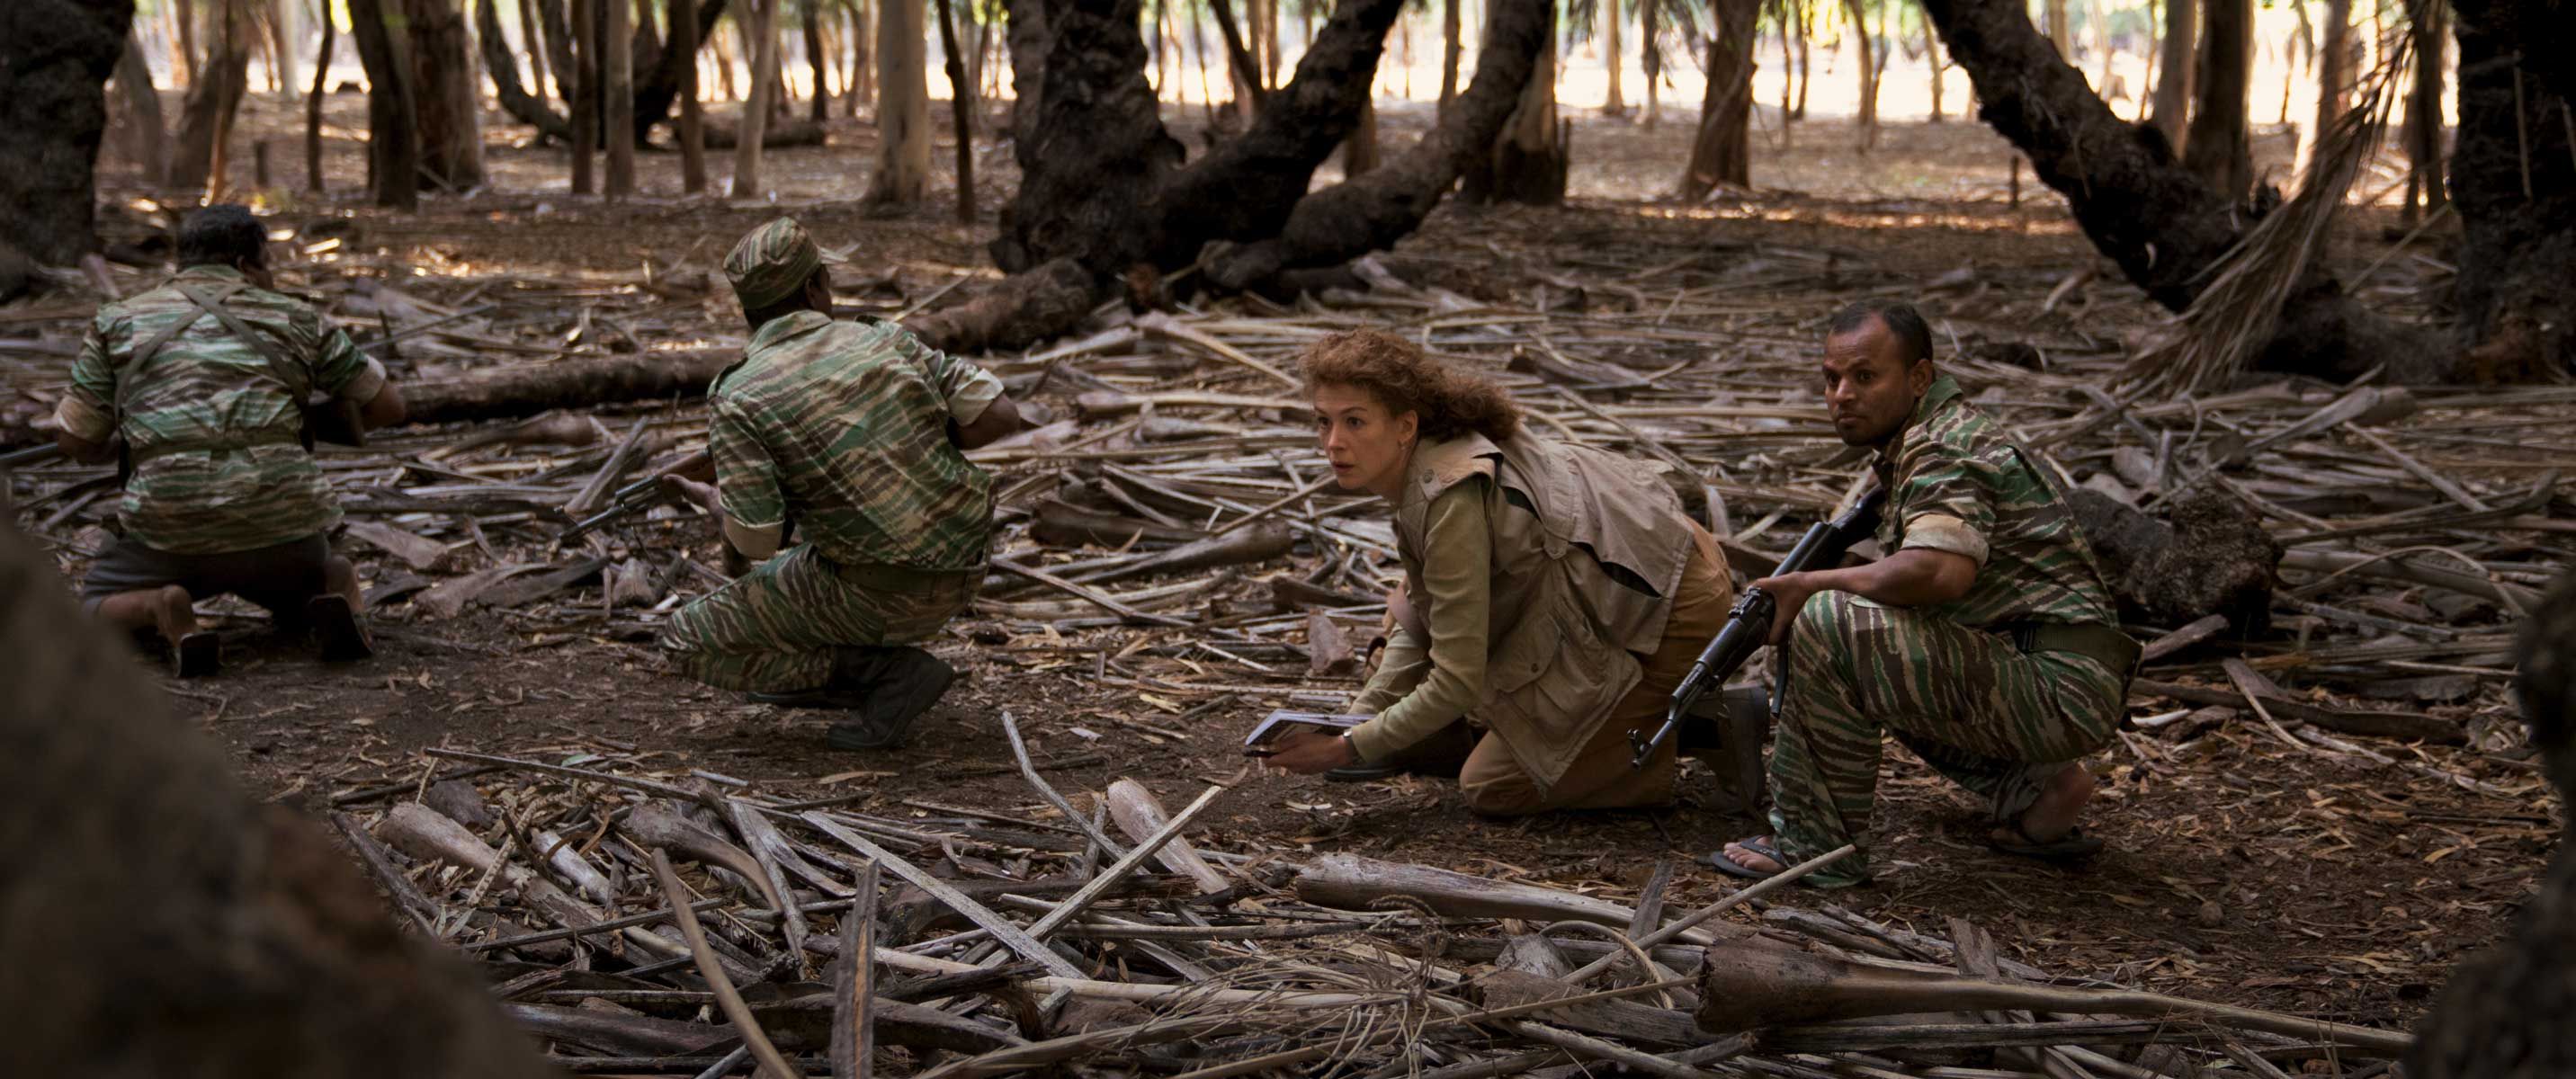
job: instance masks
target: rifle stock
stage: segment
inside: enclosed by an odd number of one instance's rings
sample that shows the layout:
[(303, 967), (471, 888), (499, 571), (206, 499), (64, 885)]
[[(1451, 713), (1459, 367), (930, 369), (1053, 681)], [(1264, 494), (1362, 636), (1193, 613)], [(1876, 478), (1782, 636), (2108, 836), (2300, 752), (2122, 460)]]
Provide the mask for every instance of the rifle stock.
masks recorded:
[[(1651, 736), (1631, 731), (1632, 769), (1642, 769), (1665, 743), (1672, 740), (1701, 697), (1720, 687), (1766, 643), (1777, 614), (1777, 600), (1765, 588), (1747, 587), (1730, 610), (1727, 621), (1706, 646), (1688, 674), (1674, 690), (1663, 722)], [(1884, 489), (1874, 489), (1840, 517), (1811, 526), (1773, 572), (1775, 576), (1812, 569), (1838, 562), (1853, 545), (1875, 533), (1885, 497)]]

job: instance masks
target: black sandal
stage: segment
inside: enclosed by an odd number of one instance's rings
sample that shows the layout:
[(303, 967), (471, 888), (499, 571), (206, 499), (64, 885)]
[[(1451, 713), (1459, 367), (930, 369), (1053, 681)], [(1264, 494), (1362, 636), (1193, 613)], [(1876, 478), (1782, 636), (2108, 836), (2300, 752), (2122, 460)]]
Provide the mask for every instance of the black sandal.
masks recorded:
[(1727, 857), (1723, 848), (1702, 857), (1698, 861), (1728, 875), (1756, 881), (1768, 879), (1778, 874), (1791, 864), (1771, 843), (1756, 837), (1738, 841), (1733, 844), (1759, 856), (1770, 859), (1784, 868), (1780, 870), (1762, 870), (1740, 864)]
[(2008, 826), (2019, 842), (1988, 836), (1988, 845), (1998, 852), (2046, 861), (2073, 861), (2088, 858), (2102, 851), (2106, 845), (2102, 839), (2086, 834), (2080, 826), (2070, 828), (2068, 832), (2054, 840), (2042, 841), (2031, 835), (2024, 823), (2017, 819)]
[(210, 677), (220, 672), (222, 653), (220, 636), (211, 631), (199, 631), (185, 634), (173, 647), (173, 664), (176, 677), (187, 679)]

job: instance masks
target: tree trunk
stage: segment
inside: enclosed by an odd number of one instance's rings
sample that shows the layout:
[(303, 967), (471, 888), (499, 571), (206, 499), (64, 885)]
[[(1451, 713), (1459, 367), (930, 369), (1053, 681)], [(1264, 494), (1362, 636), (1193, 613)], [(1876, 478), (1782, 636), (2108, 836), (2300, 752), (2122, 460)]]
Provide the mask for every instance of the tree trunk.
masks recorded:
[(1611, 116), (1624, 116), (1627, 110), (1622, 91), (1622, 51), (1621, 32), (1622, 14), (1618, 0), (1595, 0), (1599, 9), (1601, 53), (1603, 58), (1607, 82), (1603, 114)]
[(173, 185), (204, 186), (210, 197), (219, 196), (226, 190), (221, 170), (229, 134), (247, 84), (250, 44), (247, 27), (238, 6), (241, 0), (217, 0), (218, 8), (207, 51), (198, 66), (199, 79), (191, 85), (183, 103), (171, 178)]
[[(1852, 32), (1858, 48), (1860, 92), (1856, 121), (1859, 132), (1859, 148), (1864, 153), (1874, 146), (1877, 134), (1877, 82), (1879, 69), (1876, 59), (1876, 45), (1870, 32), (1861, 0), (1845, 0), (1846, 10), (1852, 21)], [(2064, 0), (2050, 0), (2053, 10), (2062, 10)]]
[(2410, 82), (2402, 138), (2410, 170), (2405, 216), (2410, 225), (2415, 221), (2419, 200), (2424, 212), (2438, 211), (2445, 203), (2442, 102), (2445, 78), (2444, 57), (2449, 41), (2449, 5), (2438, 0), (2408, 0), (2409, 30), (2415, 51), (2413, 76)]
[(125, 104), (130, 156), (140, 169), (146, 185), (161, 185), (169, 181), (169, 154), (168, 131), (156, 89), (153, 84), (147, 58), (142, 51), (139, 36), (130, 34), (114, 70), (113, 79)]
[(1773, 0), (1779, 22), (1782, 67), (1780, 111), (1781, 119), (1781, 146), (1786, 149), (1793, 141), (1793, 123), (1801, 117), (1794, 108), (1797, 69), (1796, 56), (1793, 50), (1793, 39), (1798, 33), (1796, 7), (1798, 0)]
[(2177, 154), (2185, 152), (2190, 103), (2194, 97), (2197, 60), (2197, 0), (2167, 0), (2160, 51), (2159, 74), (2153, 93), (2153, 103), (2148, 122), (2164, 135)]
[(853, 82), (849, 104), (849, 113), (852, 118), (858, 117), (863, 107), (872, 109), (875, 103), (876, 71), (872, 50), (874, 36), (873, 7), (867, 0), (856, 0), (847, 8), (852, 44), (850, 66)]
[[(475, 0), (478, 36), (486, 70), (495, 88), (497, 98), (504, 111), (512, 117), (537, 129), (541, 142), (547, 139), (570, 142), (571, 123), (540, 97), (521, 84), (517, 59), (504, 36), (494, 5), (497, 0)], [(521, 11), (529, 11), (534, 4), (524, 4)], [(543, 54), (540, 48), (532, 51), (532, 56)]]
[(601, 77), (598, 62), (598, 0), (570, 0), (571, 7), (574, 85), (570, 108), (573, 133), (570, 190), (573, 195), (589, 195), (595, 190), (594, 169), (601, 125), (599, 85)]
[(2569, 119), (2570, 102), (2576, 100), (2576, 67), (2563, 48), (2535, 48), (2537, 43), (2576, 41), (2576, 10), (2544, 0), (2459, 0), (2455, 4), (2460, 119), (2448, 191), (2464, 225), (2454, 301), (2470, 352), (2468, 374), (2481, 379), (2512, 380), (2559, 376), (2576, 361), (2576, 274), (2576, 140), (2576, 122)]
[(695, 84), (699, 47), (708, 41), (726, 5), (725, 0), (700, 0), (695, 6), (694, 38), (684, 46), (681, 34), (675, 29), (661, 44), (648, 68), (639, 69), (633, 101), (635, 140), (640, 147), (648, 142), (651, 129), (671, 116), (684, 78)]
[(2198, 67), (2198, 91), (2183, 159), (2187, 167), (2206, 184), (2231, 202), (2243, 199), (2251, 190), (2252, 178), (2248, 124), (2254, 0), (2209, 0)]
[(801, 21), (806, 57), (812, 80), (812, 90), (809, 114), (812, 121), (819, 124), (828, 119), (830, 102), (826, 74), (827, 65), (821, 27), (820, 0), (805, 0), (802, 4)]
[[(758, 198), (762, 191), (760, 172), (764, 147), (763, 138), (770, 112), (781, 90), (778, 78), (776, 15), (781, 0), (745, 0), (744, 14), (751, 16), (744, 27), (749, 36), (747, 47), (752, 59), (751, 91), (742, 111), (731, 194), (735, 198)], [(896, 4), (919, 9), (918, 0)]]
[(602, 29), (603, 56), (605, 63), (602, 124), (607, 143), (606, 198), (617, 201), (632, 195), (635, 189), (635, 156), (637, 135), (633, 121), (633, 33), (631, 0), (603, 0), (604, 25)]
[(1342, 153), (1343, 171), (1346, 178), (1360, 176), (1378, 167), (1381, 162), (1377, 117), (1373, 100), (1363, 104), (1358, 121), (1349, 137), (1345, 140)]
[(545, 97), (549, 78), (549, 68), (544, 38), (540, 31), (537, 13), (539, 0), (517, 0), (516, 5), (519, 15), (521, 50), (526, 53), (528, 60), (529, 86), (541, 103)]
[[(2094, 245), (2152, 298), (2172, 311), (2186, 309), (2208, 282), (2207, 274), (2243, 238), (2234, 198), (2221, 195), (2177, 163), (2155, 128), (2121, 122), (2034, 28), (2016, 0), (1924, 0), (1950, 54), (1971, 75), (1983, 118), (2028, 157), (2037, 176), (2069, 201), (2077, 222)], [(2287, 299), (2276, 331), (2255, 362), (2260, 368), (2349, 377), (2383, 362), (2401, 381), (2440, 376), (2444, 360), (2413, 328), (2384, 319), (2353, 300), (2323, 268), (2312, 265)]]
[(408, 55), (414, 74), (412, 85), (417, 111), (422, 167), (447, 191), (464, 191), (484, 183), (479, 103), (468, 46), (468, 30), (458, 0), (402, 0), (408, 19)]
[(353, 38), (369, 83), (369, 182), (374, 204), (410, 212), (418, 209), (419, 148), (409, 74), (396, 49), (383, 0), (347, 0)]
[(1789, 0), (1796, 10), (1797, 33), (1798, 85), (1795, 105), (1788, 118), (1794, 120), (1805, 120), (1807, 113), (1807, 105), (1814, 74), (1811, 59), (1811, 41), (1814, 31), (1814, 7), (1806, 0)]
[(683, 189), (686, 194), (703, 194), (707, 184), (702, 108), (699, 92), (699, 72), (696, 56), (699, 37), (699, 24), (694, 0), (670, 0), (669, 14), (671, 31), (668, 47), (687, 59), (677, 67), (679, 112), (677, 139), (682, 157)]
[(2043, 0), (2045, 32), (2060, 57), (2072, 63), (2076, 60), (2068, 0)]
[(1461, 197), (1470, 201), (1516, 202), (1531, 205), (1557, 205), (1563, 200), (1568, 162), (1566, 141), (1557, 121), (1554, 92), (1557, 68), (1557, 42), (1551, 9), (1545, 51), (1541, 53), (1521, 91), (1517, 107), (1498, 138), (1487, 161), (1469, 170), (1461, 180)]
[(0, 6), (0, 70), (7, 70), (10, 92), (0, 96), (0, 254), (11, 249), (41, 264), (68, 265), (99, 248), (95, 233), (95, 162), (107, 121), (105, 86), (128, 43), (133, 13), (131, 0), (14, 0)]
[(973, 160), (973, 84), (967, 77), (958, 42), (950, 0), (937, 0), (940, 35), (944, 54), (945, 73), (952, 90), (952, 124), (955, 135), (955, 165), (957, 185), (957, 221), (971, 226), (976, 219)]
[(1944, 101), (1945, 93), (1944, 69), (1947, 65), (1930, 20), (1926, 17), (1922, 24), (1924, 54), (1929, 72), (1930, 91), (1928, 123), (1941, 124), (1946, 118)]
[(1456, 95), (1463, 49), (1462, 44), (1463, 27), (1461, 9), (1462, 0), (1444, 0), (1443, 15), (1443, 62), (1439, 106), (1440, 114), (1445, 115)]
[(926, 193), (932, 148), (926, 76), (926, 40), (922, 0), (888, 0), (880, 5), (877, 50), (879, 62), (877, 123), (880, 140), (878, 166), (866, 196), (870, 203), (908, 207), (919, 202)]
[(1645, 91), (1645, 106), (1642, 125), (1651, 131), (1660, 120), (1660, 92), (1662, 77), (1662, 58), (1658, 32), (1660, 0), (1638, 0), (1639, 35), (1638, 46)]
[(1040, 114), (1040, 101), (1048, 52), (1051, 44), (1045, 0), (1006, 0), (1006, 44), (1010, 59), (1013, 100), (1011, 108), (1012, 136), (1015, 142), (1031, 140), (1036, 137), (1030, 126)]
[(1720, 185), (1749, 189), (1750, 116), (1760, 0), (1716, 0), (1711, 13), (1717, 34), (1709, 39), (1707, 89), (1688, 167), (1678, 188), (1684, 202), (1699, 202)]
[(176, 47), (172, 65), (178, 84), (193, 85), (198, 79), (196, 36), (197, 20), (194, 0), (175, 0), (171, 9), (175, 31), (173, 39)]
[[(1256, 54), (1247, 48), (1244, 37), (1240, 34), (1228, 0), (1210, 0), (1209, 8), (1218, 26), (1228, 59), (1228, 66), (1237, 102), (1245, 106), (1243, 112), (1247, 119), (1257, 114), (1267, 89), (1260, 73), (1260, 62)], [(1257, 20), (1254, 40), (1257, 44)]]
[(326, 191), (323, 166), (323, 142), (321, 134), (323, 107), (336, 41), (336, 21), (327, 4), (321, 5), (322, 34), (311, 87), (306, 103), (305, 153), (308, 191), (318, 194)]
[[(568, 115), (578, 99), (575, 51), (575, 35), (566, 0), (519, 0), (538, 5), (543, 36), (543, 44), (553, 76), (556, 97), (564, 103)], [(586, 0), (569, 0), (576, 5)]]
[(269, 0), (265, 13), (272, 59), (270, 77), (273, 93), (283, 94), (296, 83), (294, 44), (300, 37), (296, 24), (301, 0)]
[(2302, 132), (2300, 161), (2303, 171), (2312, 160), (2315, 148), (2348, 108), (2358, 61), (2358, 41), (2353, 33), (2351, 14), (2352, 0), (2326, 0), (2326, 11), (2321, 46), (2317, 54), (2318, 98), (2315, 120), (2310, 130)]

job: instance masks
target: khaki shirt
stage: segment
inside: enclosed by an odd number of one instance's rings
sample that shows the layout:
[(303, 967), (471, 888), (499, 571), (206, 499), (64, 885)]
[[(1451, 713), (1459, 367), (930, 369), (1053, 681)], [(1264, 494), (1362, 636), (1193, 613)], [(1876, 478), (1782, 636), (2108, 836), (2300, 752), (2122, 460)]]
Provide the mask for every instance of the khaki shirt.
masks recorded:
[(1651, 466), (1584, 447), (1570, 447), (1524, 432), (1499, 444), (1475, 435), (1417, 446), (1394, 520), (1409, 601), (1430, 631), (1428, 642), (1402, 627), (1392, 636), (1386, 658), (1354, 706), (1377, 716), (1350, 734), (1363, 759), (1377, 759), (1470, 714), (1501, 737), (1519, 763), (1542, 785), (1555, 782), (1642, 673), (1637, 656), (1658, 647), (1693, 539), (1677, 497)]

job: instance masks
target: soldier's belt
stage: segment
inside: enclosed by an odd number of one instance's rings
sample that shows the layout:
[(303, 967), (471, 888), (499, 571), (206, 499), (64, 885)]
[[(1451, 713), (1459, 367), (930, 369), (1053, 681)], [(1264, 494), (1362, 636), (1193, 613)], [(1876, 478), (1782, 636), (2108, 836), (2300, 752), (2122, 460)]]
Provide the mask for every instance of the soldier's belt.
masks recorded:
[(227, 438), (204, 439), (158, 444), (148, 449), (129, 453), (129, 464), (138, 466), (145, 461), (175, 454), (193, 452), (220, 452), (246, 449), (268, 445), (301, 445), (297, 434), (272, 431), (261, 431)]
[(2039, 622), (2017, 622), (1998, 625), (1992, 629), (2010, 638), (2022, 652), (2066, 652), (2093, 659), (2124, 679), (2133, 675), (2142, 647), (2115, 626), (2099, 624), (2078, 624)]

